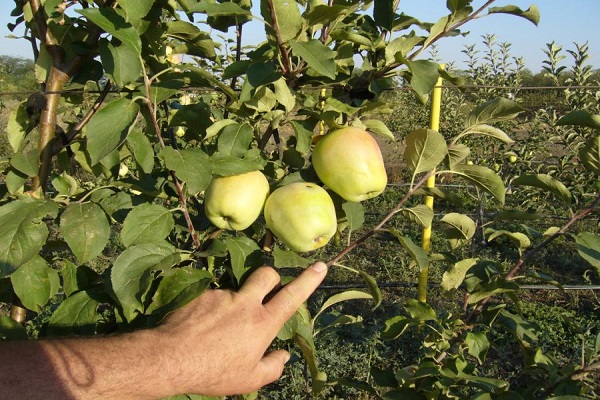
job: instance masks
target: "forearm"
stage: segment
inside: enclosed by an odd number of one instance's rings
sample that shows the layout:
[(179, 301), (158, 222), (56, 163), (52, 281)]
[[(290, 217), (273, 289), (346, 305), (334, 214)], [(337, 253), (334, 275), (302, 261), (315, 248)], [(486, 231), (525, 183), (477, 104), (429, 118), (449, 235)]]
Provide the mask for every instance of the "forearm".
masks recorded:
[(165, 352), (157, 351), (161, 345), (160, 335), (153, 331), (140, 331), (132, 333), (103, 338), (75, 339), (11, 342), (0, 342), (0, 353), (2, 357), (0, 364), (0, 389), (4, 398), (51, 399), (154, 399), (174, 395), (171, 376), (177, 373), (170, 366), (170, 360), (163, 359)]

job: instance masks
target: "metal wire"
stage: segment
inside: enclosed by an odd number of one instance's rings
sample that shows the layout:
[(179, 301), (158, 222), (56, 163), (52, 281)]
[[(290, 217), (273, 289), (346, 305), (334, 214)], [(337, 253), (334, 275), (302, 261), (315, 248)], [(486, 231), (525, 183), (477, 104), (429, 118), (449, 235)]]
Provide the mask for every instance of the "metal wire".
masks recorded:
[[(476, 85), (443, 85), (438, 87), (446, 89), (463, 89), (467, 90), (490, 89), (513, 91), (538, 90), (600, 90), (600, 85), (592, 85), (588, 86), (582, 85), (575, 85), (571, 86), (567, 85), (555, 86), (528, 86), (530, 87), (518, 86)], [(105, 92), (101, 90), (75, 89), (66, 89), (61, 91), (45, 91), (33, 90), (0, 92), (0, 96), (14, 96), (38, 94), (100, 94)], [(213, 88), (193, 87), (183, 87), (179, 90), (186, 91), (208, 93), (220, 93)], [(301, 89), (308, 89), (312, 90), (323, 89), (348, 89), (349, 87), (338, 85), (323, 85), (319, 86), (313, 86), (301, 87)], [(401, 86), (389, 88), (382, 89), (385, 91), (413, 91), (413, 87)], [(108, 93), (117, 94), (139, 92), (129, 89), (110, 90)]]
[[(596, 291), (600, 290), (600, 285), (562, 285), (558, 286), (552, 285), (532, 285), (520, 285), (519, 288), (525, 290), (553, 290), (576, 291), (583, 291), (587, 290)], [(334, 285), (322, 285), (318, 287), (318, 290), (337, 290), (360, 289), (368, 289), (367, 285), (363, 283), (352, 283), (354, 284)], [(409, 282), (383, 282), (377, 284), (380, 289), (399, 289), (416, 288), (418, 283)], [(429, 288), (438, 288), (442, 286), (439, 284), (433, 283), (428, 285)]]

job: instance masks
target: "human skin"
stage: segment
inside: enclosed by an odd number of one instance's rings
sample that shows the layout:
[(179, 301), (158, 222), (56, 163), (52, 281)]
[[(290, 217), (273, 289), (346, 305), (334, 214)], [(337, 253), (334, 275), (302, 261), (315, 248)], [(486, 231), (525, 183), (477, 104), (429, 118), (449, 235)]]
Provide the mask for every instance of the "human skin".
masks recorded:
[(272, 291), (281, 283), (278, 273), (270, 267), (261, 267), (250, 275), (239, 291), (209, 290), (189, 304), (168, 316), (157, 328), (104, 337), (27, 341), (0, 342), (0, 398), (15, 399), (155, 399), (181, 394), (197, 394), (216, 396), (249, 393), (279, 378), (289, 357), (286, 350), (267, 351), (280, 329), (324, 279), (327, 269), (325, 263), (319, 262), (303, 271), (299, 276), (272, 295)]

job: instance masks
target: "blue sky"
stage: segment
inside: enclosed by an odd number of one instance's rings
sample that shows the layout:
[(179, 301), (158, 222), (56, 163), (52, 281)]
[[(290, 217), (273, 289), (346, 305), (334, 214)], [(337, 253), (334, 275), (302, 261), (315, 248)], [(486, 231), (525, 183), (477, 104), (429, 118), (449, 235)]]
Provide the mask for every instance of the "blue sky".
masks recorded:
[[(534, 3), (540, 8), (541, 20), (538, 27), (523, 19), (507, 15), (495, 15), (469, 22), (462, 29), (471, 33), (466, 37), (445, 38), (438, 43), (438, 57), (444, 62), (455, 62), (455, 68), (465, 68), (465, 57), (461, 52), (465, 45), (476, 44), (481, 47), (481, 35), (495, 32), (498, 42), (511, 42), (511, 56), (524, 57), (527, 67), (536, 73), (540, 70), (545, 57), (542, 50), (546, 44), (554, 40), (565, 49), (575, 49), (574, 43), (582, 44), (588, 42), (591, 56), (589, 62), (596, 68), (600, 68), (600, 29), (598, 22), (600, 15), (600, 0), (497, 0), (494, 6), (513, 4), (525, 9)], [(9, 15), (14, 5), (11, 0), (0, 0), (0, 54), (31, 58), (31, 50), (27, 41), (6, 38), (9, 33), (6, 24), (12, 20)], [(399, 10), (424, 21), (433, 22), (444, 15), (446, 0), (401, 0)], [(261, 27), (256, 23), (250, 32), (254, 31), (254, 36), (263, 34)], [(484, 0), (477, 0), (472, 4), (476, 7), (484, 3)], [(22, 29), (18, 28), (16, 34), (22, 34)], [(567, 64), (572, 60), (568, 55)]]

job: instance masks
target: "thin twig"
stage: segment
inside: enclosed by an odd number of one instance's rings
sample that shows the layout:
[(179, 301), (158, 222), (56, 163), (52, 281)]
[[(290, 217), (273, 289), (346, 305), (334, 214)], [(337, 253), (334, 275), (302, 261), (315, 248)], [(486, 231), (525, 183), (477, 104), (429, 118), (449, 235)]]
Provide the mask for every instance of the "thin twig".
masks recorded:
[(333, 258), (326, 263), (329, 267), (335, 264), (343, 257), (359, 246), (376, 233), (380, 231), (387, 222), (396, 214), (415, 191), (425, 184), (427, 180), (432, 174), (432, 171), (424, 175), (414, 186), (410, 188), (404, 196), (400, 200), (376, 226), (371, 229), (345, 248)]
[[(183, 214), (192, 238), (195, 249), (199, 249), (201, 245), (199, 239), (192, 222), (187, 205), (187, 203), (181, 182), (178, 179), (174, 171), (170, 170), (169, 172), (177, 192)], [(166, 146), (156, 117), (156, 112), (154, 108), (154, 105), (149, 97), (151, 86), (151, 82), (144, 68), (143, 73), (144, 81), (147, 95), (144, 100), (151, 118), (152, 124), (160, 145), (163, 150)]]

